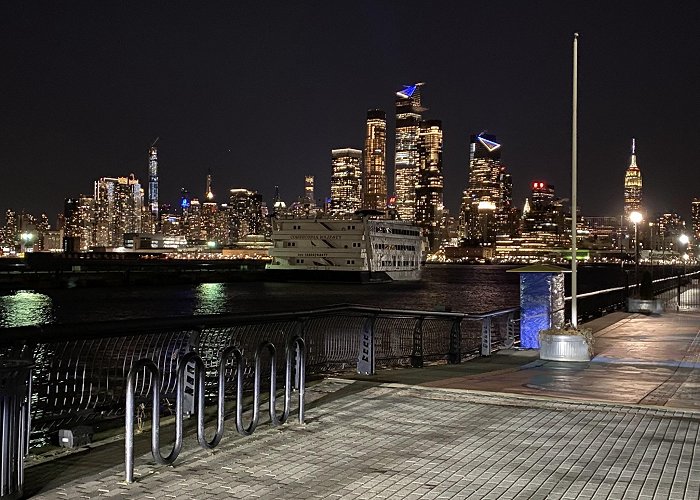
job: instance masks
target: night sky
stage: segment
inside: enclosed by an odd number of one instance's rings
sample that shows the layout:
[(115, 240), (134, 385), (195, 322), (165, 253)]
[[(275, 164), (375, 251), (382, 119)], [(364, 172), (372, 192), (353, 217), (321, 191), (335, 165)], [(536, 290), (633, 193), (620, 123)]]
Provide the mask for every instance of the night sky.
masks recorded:
[[(404, 84), (423, 80), (423, 103), (430, 108), (423, 117), (443, 120), (445, 205), (455, 213), (467, 181), (469, 134), (487, 130), (502, 142), (502, 157), (513, 177), (516, 202), (521, 204), (533, 179), (554, 182), (558, 196), (570, 197), (571, 49), (573, 32), (579, 31), (579, 205), (585, 215), (616, 215), (622, 212), (623, 181), (632, 137), (636, 137), (644, 185), (643, 205), (650, 211), (676, 210), (688, 217), (691, 198), (700, 195), (700, 130), (700, 2), (423, 1), (161, 2), (2, 2), (0, 9), (0, 197), (0, 209), (47, 211), (53, 222), (66, 197), (91, 193), (94, 179), (135, 173), (147, 185), (146, 157), (149, 144), (159, 136), (161, 202), (176, 202), (181, 186), (202, 198), (208, 169), (212, 169), (218, 202), (231, 187), (255, 188), (270, 202), (276, 183), (287, 203), (302, 194), (304, 174), (316, 175), (316, 198), (329, 195), (331, 148), (362, 147), (366, 109), (378, 107), (387, 110), (389, 138), (394, 135), (394, 93)], [(388, 144), (389, 179), (393, 179), (393, 139)]]

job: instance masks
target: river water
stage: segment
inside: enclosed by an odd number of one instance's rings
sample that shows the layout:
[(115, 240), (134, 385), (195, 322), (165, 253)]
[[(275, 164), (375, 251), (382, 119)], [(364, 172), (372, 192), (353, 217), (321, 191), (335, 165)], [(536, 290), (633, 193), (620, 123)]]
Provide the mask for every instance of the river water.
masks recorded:
[[(505, 272), (513, 267), (497, 265), (429, 265), (424, 269), (423, 280), (418, 283), (355, 284), (242, 282), (232, 283), (205, 283), (197, 285), (188, 285), (61, 289), (41, 292), (22, 290), (0, 296), (0, 327), (157, 317), (165, 317), (244, 312), (296, 311), (338, 304), (357, 304), (378, 307), (427, 310), (449, 310), (463, 312), (484, 312), (519, 305), (519, 274)], [(580, 269), (579, 292), (619, 285), (624, 274), (618, 269), (609, 267), (598, 268), (592, 266)]]

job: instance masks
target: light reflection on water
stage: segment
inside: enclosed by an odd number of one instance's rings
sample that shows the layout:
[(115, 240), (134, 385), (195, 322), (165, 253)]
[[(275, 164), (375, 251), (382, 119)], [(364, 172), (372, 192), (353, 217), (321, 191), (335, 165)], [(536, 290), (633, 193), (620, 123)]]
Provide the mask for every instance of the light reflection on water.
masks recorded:
[(226, 285), (222, 283), (203, 283), (196, 286), (195, 291), (195, 305), (193, 313), (196, 315), (207, 315), (220, 313), (227, 310), (227, 300)]
[(19, 290), (10, 295), (4, 295), (0, 296), (0, 327), (14, 327), (47, 324), (53, 322), (54, 315), (53, 310), (53, 302), (49, 296), (33, 291)]
[(140, 319), (198, 315), (300, 311), (338, 304), (355, 304), (387, 308), (426, 310), (449, 310), (461, 312), (482, 312), (518, 305), (518, 274), (505, 272), (506, 266), (455, 266), (428, 266), (424, 271), (422, 281), (417, 283), (393, 283), (368, 285), (333, 283), (299, 283), (249, 282), (189, 284), (154, 286), (53, 289), (41, 293), (22, 291), (0, 297), (0, 328), (24, 325), (56, 323), (60, 324), (129, 319)]

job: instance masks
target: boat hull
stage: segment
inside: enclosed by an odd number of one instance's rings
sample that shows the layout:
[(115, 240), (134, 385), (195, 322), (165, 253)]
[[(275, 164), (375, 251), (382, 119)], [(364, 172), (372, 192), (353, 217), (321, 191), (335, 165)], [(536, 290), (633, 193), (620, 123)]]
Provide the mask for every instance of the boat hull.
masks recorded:
[(392, 272), (387, 272), (381, 271), (377, 272), (344, 270), (313, 270), (309, 269), (299, 270), (265, 269), (265, 279), (270, 281), (289, 282), (316, 282), (339, 283), (364, 283), (413, 282), (421, 280), (421, 269), (415, 269), (410, 271)]

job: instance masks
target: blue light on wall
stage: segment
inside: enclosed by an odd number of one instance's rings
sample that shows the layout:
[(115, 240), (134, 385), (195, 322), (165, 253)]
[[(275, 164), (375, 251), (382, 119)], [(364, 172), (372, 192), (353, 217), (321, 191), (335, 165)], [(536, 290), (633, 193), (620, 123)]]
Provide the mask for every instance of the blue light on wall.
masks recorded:
[(531, 349), (539, 349), (539, 331), (550, 328), (551, 324), (550, 312), (551, 308), (550, 288), (551, 274), (545, 273), (522, 273), (520, 279), (521, 313), (521, 347)]
[(186, 198), (182, 198), (181, 200), (180, 207), (184, 209), (189, 208), (190, 204), (190, 201)]

